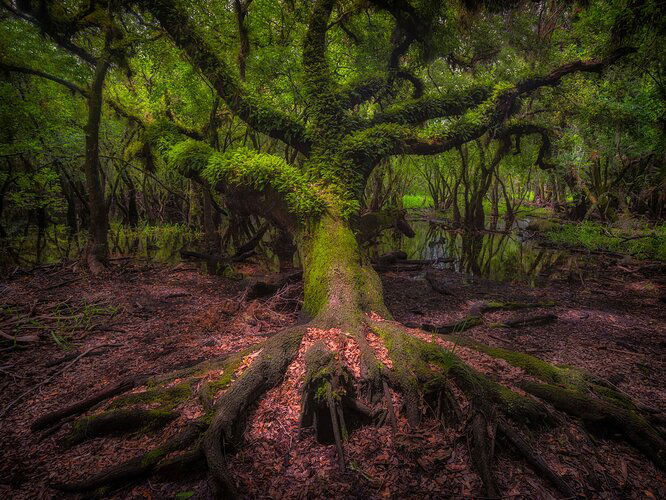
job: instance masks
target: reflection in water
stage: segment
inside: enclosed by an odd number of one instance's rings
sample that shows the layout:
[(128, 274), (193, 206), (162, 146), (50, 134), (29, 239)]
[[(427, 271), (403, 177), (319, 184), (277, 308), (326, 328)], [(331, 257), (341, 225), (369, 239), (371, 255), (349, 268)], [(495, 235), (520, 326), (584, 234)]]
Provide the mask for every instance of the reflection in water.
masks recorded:
[[(185, 248), (189, 249), (197, 247), (202, 238), (202, 234), (184, 225), (143, 226), (131, 228), (113, 224), (108, 235), (109, 248), (112, 257), (127, 256), (158, 262), (174, 263), (180, 261), (180, 249)], [(0, 239), (0, 244), (5, 252), (0, 252), (0, 270), (18, 266), (28, 268), (38, 265), (57, 263), (63, 260), (78, 258), (85, 247), (87, 237), (84, 231), (73, 235), (63, 225), (49, 227), (45, 234), (42, 247), (38, 249), (36, 244), (38, 240), (35, 234), (31, 232), (23, 236), (10, 238)]]
[(586, 256), (565, 251), (540, 248), (533, 240), (521, 238), (520, 233), (476, 233), (446, 230), (437, 225), (427, 222), (419, 221), (411, 223), (417, 235), (411, 239), (395, 234), (386, 234), (381, 242), (370, 251), (375, 255), (398, 249), (404, 250), (410, 259), (446, 259), (444, 263), (436, 264), (436, 267), (452, 269), (471, 278), (479, 277), (501, 282), (510, 281), (520, 281), (535, 286), (554, 279), (582, 279), (583, 274), (588, 272), (587, 260)]
[[(520, 238), (520, 232), (504, 233), (474, 233), (446, 230), (436, 224), (417, 220), (412, 226), (416, 233), (414, 239), (390, 232), (385, 232), (379, 244), (369, 249), (373, 256), (397, 249), (404, 249), (410, 259), (446, 259), (436, 267), (452, 269), (470, 279), (479, 277), (501, 282), (520, 281), (534, 286), (555, 279), (581, 279), (589, 273), (589, 257), (560, 250), (539, 248), (535, 241)], [(197, 249), (202, 237), (200, 233), (182, 225), (147, 226), (130, 228), (114, 225), (109, 234), (109, 245), (112, 255), (132, 256), (158, 262), (175, 263), (181, 260), (179, 250), (184, 249)], [(63, 230), (56, 229), (47, 239), (40, 264), (56, 262), (62, 259), (75, 258), (85, 245), (85, 234), (80, 234), (73, 239)], [(29, 267), (36, 264), (36, 252), (31, 238), (12, 240), (12, 254), (22, 256), (21, 264)], [(266, 248), (264, 258), (268, 267), (276, 267), (276, 260)], [(8, 264), (0, 258), (0, 268)]]
[(158, 262), (175, 263), (180, 261), (180, 249), (196, 249), (202, 237), (201, 233), (182, 225), (165, 225), (163, 226), (149, 226), (135, 229), (119, 227), (110, 231), (109, 238), (110, 249), (113, 254), (126, 255), (145, 258), (152, 261)]

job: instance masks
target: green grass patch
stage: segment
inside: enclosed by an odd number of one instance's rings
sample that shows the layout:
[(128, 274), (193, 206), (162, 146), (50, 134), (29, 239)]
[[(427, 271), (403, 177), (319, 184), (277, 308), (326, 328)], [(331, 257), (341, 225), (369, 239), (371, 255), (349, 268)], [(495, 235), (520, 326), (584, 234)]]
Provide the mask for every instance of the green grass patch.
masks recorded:
[(647, 225), (641, 228), (630, 230), (621, 229), (590, 221), (586, 221), (576, 224), (564, 224), (545, 233), (549, 240), (555, 243), (580, 247), (595, 251), (606, 251), (626, 254), (641, 259), (652, 259), (666, 261), (666, 225), (660, 225), (651, 227)]
[(417, 195), (403, 195), (402, 200), (403, 208), (407, 209), (430, 208), (434, 207), (434, 202), (432, 197), (427, 195), (415, 194)]

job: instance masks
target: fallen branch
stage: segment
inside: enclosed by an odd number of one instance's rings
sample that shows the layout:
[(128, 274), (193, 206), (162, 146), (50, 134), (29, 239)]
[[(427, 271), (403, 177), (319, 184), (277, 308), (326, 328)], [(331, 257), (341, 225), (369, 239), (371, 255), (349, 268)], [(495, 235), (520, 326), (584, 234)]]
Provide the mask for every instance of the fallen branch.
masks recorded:
[(543, 315), (539, 315), (531, 317), (514, 319), (505, 321), (506, 322), (495, 323), (491, 325), (492, 327), (503, 328), (519, 328), (527, 326), (537, 326), (546, 324), (551, 323), (557, 320), (557, 316), (554, 314), (547, 314)]

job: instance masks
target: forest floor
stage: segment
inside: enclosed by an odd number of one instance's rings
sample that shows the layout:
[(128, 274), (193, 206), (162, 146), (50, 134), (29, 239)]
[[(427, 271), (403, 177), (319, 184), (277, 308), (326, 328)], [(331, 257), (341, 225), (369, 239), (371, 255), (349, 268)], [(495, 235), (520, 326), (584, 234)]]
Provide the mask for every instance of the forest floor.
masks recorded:
[[(0, 498), (60, 498), (64, 495), (50, 488), (48, 482), (76, 479), (129, 458), (162, 441), (194, 415), (187, 412), (159, 432), (127, 438), (96, 438), (66, 450), (58, 444), (70, 423), (46, 436), (31, 432), (30, 424), (39, 416), (87, 396), (130, 374), (159, 373), (253, 345), (297, 319), (298, 284), (268, 300), (244, 300), (244, 282), (203, 274), (184, 264), (173, 266), (117, 260), (106, 276), (96, 280), (66, 265), (5, 279), (0, 285), (0, 332), (9, 333), (20, 326), (20, 334), (37, 337), (21, 349), (2, 344), (0, 355)], [(574, 365), (610, 380), (637, 401), (666, 412), (666, 308), (663, 303), (665, 276), (656, 272), (643, 275), (626, 262), (609, 267), (600, 256), (600, 269), (583, 279), (552, 281), (539, 288), (467, 278), (448, 270), (435, 271), (439, 280), (446, 283), (451, 295), (436, 294), (418, 272), (383, 272), (386, 302), (395, 319), (402, 322), (447, 323), (464, 317), (473, 303), (483, 300), (554, 301), (554, 307), (487, 313), (483, 324), (464, 333), (469, 337), (491, 345), (530, 353), (549, 362)], [(338, 471), (334, 446), (317, 445), (311, 432), (298, 432), (299, 388), (303, 374), (303, 346), (281, 385), (269, 391), (256, 407), (246, 431), (246, 447), (228, 461), (239, 490), (251, 498), (368, 497), (479, 497), (482, 483), (470, 464), (467, 438), (455, 428), (442, 428), (440, 422), (425, 420), (420, 429), (410, 430), (401, 414), (395, 436), (390, 426), (362, 428), (352, 433), (346, 445), (347, 472)], [(666, 475), (630, 446), (611, 438), (591, 437), (572, 419), (565, 418), (559, 426), (534, 433), (530, 441), (555, 471), (563, 476), (580, 495), (601, 498), (666, 498)], [(500, 449), (496, 457), (497, 481), (505, 497), (557, 498), (554, 489), (517, 456)], [(206, 475), (193, 475), (182, 481), (146, 480), (115, 494), (115, 498), (210, 498)], [(456, 353), (475, 368), (508, 385), (521, 376), (520, 368), (456, 345)], [(554, 313), (558, 320), (546, 325), (514, 329), (498, 328), (491, 323), (539, 313)], [(349, 364), (358, 363), (358, 348), (340, 334), (343, 355)], [(325, 332), (306, 333), (304, 345)], [(386, 354), (369, 338), (382, 360)]]

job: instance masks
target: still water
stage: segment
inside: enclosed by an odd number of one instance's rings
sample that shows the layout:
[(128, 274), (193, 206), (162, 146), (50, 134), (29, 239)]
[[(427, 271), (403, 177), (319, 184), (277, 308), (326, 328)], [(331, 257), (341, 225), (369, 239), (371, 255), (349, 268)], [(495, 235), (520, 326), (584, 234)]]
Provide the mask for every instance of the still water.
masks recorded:
[(500, 282), (510, 282), (515, 281), (538, 286), (553, 280), (582, 280), (595, 266), (593, 260), (590, 256), (572, 253), (568, 251), (543, 248), (523, 229), (527, 223), (523, 220), (513, 232), (489, 232), (477, 233), (449, 230), (436, 223), (424, 221), (414, 221), (410, 223), (416, 234), (413, 238), (408, 238), (403, 235), (387, 232), (379, 243), (370, 249), (373, 256), (395, 250), (404, 250), (410, 259), (440, 259), (446, 261), (435, 264), (436, 267), (450, 269), (460, 273), (472, 280), (477, 277)]
[[(543, 248), (523, 230), (528, 220), (519, 221), (512, 232), (493, 232), (475, 233), (448, 230), (436, 222), (411, 221), (416, 237), (409, 238), (391, 231), (385, 232), (379, 242), (369, 250), (372, 257), (394, 250), (404, 250), (410, 259), (446, 260), (434, 266), (454, 270), (472, 282), (476, 277), (501, 282), (516, 281), (536, 286), (558, 279), (583, 280), (595, 266), (592, 257), (567, 251)], [(127, 256), (171, 264), (181, 262), (180, 249), (197, 250), (203, 234), (183, 226), (174, 225), (136, 228), (113, 226), (109, 234), (109, 246), (113, 256)], [(85, 245), (85, 234), (79, 234), (73, 240), (66, 237), (64, 232), (55, 231), (46, 238), (38, 260), (33, 238), (12, 241), (13, 254), (22, 256), (19, 266), (29, 268), (37, 264), (57, 262), (63, 259), (76, 258)], [(277, 270), (277, 260), (265, 246), (258, 256), (268, 268)], [(0, 264), (0, 268), (10, 269), (17, 265), (8, 253)], [(203, 261), (192, 264), (205, 269)]]

